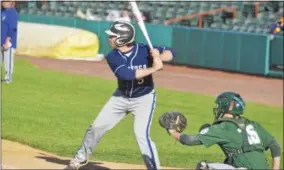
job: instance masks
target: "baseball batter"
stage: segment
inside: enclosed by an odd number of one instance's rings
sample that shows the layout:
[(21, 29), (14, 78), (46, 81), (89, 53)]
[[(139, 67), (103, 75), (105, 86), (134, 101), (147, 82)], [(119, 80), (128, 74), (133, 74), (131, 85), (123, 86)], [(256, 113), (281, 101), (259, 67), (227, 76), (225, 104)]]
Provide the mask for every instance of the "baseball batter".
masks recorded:
[(130, 112), (134, 115), (134, 127), (135, 136), (147, 169), (160, 169), (160, 165), (156, 147), (154, 142), (150, 139), (150, 127), (156, 104), (156, 93), (154, 89), (154, 84), (152, 74), (162, 69), (163, 65), (162, 61), (170, 61), (175, 56), (174, 51), (166, 47), (155, 47), (154, 49), (150, 49), (148, 45), (140, 44), (135, 43), (134, 39), (135, 35), (135, 30), (133, 25), (126, 21), (116, 21), (111, 26), (110, 30), (106, 30), (106, 33), (109, 37), (109, 44), (113, 49), (106, 57), (107, 62), (117, 78), (118, 83), (118, 87), (115, 91), (112, 96), (104, 106), (94, 121), (87, 130), (83, 141), (73, 160), (70, 161), (70, 163), (66, 169), (78, 169), (87, 164), (88, 158), (94, 150), (100, 139), (106, 132), (112, 128)]
[(1, 4), (1, 55), (1, 61), (0, 59), (1, 67), (4, 61), (5, 75), (4, 81), (7, 83), (11, 83), (12, 81), (12, 76), (14, 64), (14, 57), (15, 51), (17, 47), (17, 30), (18, 18), (18, 14), (16, 10), (13, 5), (14, 1), (2, 1)]
[(265, 151), (270, 149), (272, 158), (272, 169), (276, 170), (280, 168), (280, 155), (281, 151), (280, 146), (274, 137), (268, 132), (258, 123), (247, 119), (241, 116), (245, 108), (245, 104), (242, 98), (239, 94), (232, 92), (224, 92), (219, 95), (216, 100), (217, 107), (214, 110), (215, 120), (212, 125), (206, 124), (201, 127), (198, 135), (182, 134), (179, 133), (175, 130), (167, 130), (175, 139), (179, 140), (182, 144), (191, 146), (198, 145), (202, 145), (209, 147), (215, 144), (219, 145), (227, 157), (224, 163), (213, 163), (201, 162), (197, 165), (196, 169), (247, 169), (268, 169), (268, 164), (266, 161)]

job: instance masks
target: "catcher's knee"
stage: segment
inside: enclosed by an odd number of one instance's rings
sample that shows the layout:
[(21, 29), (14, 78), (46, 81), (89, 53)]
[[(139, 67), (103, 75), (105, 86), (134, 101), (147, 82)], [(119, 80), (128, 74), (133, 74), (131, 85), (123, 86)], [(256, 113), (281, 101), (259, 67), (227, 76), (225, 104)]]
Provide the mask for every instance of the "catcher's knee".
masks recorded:
[(200, 161), (202, 162), (199, 162), (196, 166), (195, 170), (209, 170), (209, 167), (205, 161)]

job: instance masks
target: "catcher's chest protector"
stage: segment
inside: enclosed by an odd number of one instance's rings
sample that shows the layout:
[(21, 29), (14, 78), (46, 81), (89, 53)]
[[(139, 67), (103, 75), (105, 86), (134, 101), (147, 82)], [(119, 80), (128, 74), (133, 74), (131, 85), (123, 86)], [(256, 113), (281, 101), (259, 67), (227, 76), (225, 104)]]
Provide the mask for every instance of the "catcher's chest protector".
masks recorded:
[(255, 151), (262, 151), (266, 150), (262, 147), (261, 142), (256, 130), (255, 131), (255, 126), (254, 122), (249, 120), (245, 118), (236, 119), (232, 118), (222, 118), (212, 123), (214, 124), (218, 124), (222, 122), (231, 122), (235, 124), (238, 127), (237, 131), (242, 134), (242, 146), (238, 148), (234, 148), (236, 149), (235, 153), (226, 153), (227, 156), (231, 157), (248, 152)]

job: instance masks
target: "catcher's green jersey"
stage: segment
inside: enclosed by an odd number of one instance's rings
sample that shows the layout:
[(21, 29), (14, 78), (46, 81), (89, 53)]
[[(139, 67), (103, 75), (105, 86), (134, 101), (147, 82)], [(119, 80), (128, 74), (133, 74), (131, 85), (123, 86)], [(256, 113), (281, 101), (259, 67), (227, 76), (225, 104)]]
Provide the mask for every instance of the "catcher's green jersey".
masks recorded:
[[(246, 125), (244, 129), (244, 134), (242, 131), (237, 125), (232, 122), (224, 121), (219, 124), (215, 124), (209, 127), (202, 130), (198, 136), (198, 137), (204, 146), (209, 147), (214, 144), (218, 144), (222, 149), (227, 156), (227, 159), (231, 157), (232, 158), (230, 162), (233, 166), (238, 167), (245, 167), (249, 169), (268, 169), (268, 165), (264, 151), (267, 150), (270, 143), (274, 138), (259, 124), (251, 121)], [(240, 153), (239, 151), (244, 149), (242, 148), (246, 147), (246, 153)], [(247, 147), (245, 143), (244, 145), (243, 139), (247, 142)], [(229, 155), (234, 153), (236, 155)]]

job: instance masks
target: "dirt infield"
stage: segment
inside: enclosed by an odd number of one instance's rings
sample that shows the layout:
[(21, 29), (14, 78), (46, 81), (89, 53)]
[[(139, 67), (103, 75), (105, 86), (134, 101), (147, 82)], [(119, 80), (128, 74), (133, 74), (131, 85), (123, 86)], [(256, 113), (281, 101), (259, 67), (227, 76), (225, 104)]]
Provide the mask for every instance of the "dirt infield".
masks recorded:
[[(18, 143), (5, 140), (2, 140), (2, 164), (1, 168), (4, 169), (64, 169), (69, 162), (71, 158), (61, 157), (57, 156), (51, 153), (44, 152)], [(140, 165), (126, 164), (109, 162), (95, 161), (91, 161), (81, 169), (97, 170), (100, 169), (100, 170), (121, 169), (145, 169), (145, 165)], [(176, 168), (171, 168), (163, 167), (163, 169), (178, 169)]]
[[(229, 73), (219, 71), (215, 71), (172, 66), (166, 65), (163, 71), (154, 75), (156, 87), (160, 87), (177, 90), (209, 95), (216, 95), (222, 91), (230, 90), (239, 92), (246, 100), (273, 106), (283, 106), (283, 79), (270, 79), (252, 76)], [(18, 143), (2, 140), (2, 168), (7, 169), (63, 169), (68, 162), (70, 158), (64, 158), (25, 146)], [(115, 78), (105, 61), (98, 62), (82, 61), (70, 61), (41, 58), (19, 57), (17, 58), (25, 58), (42, 69), (47, 69), (60, 71), (75, 74), (87, 75), (101, 77), (107, 79), (114, 80)], [(124, 164), (105, 162), (92, 162), (87, 165), (87, 169), (145, 169), (144, 165), (138, 165)]]

